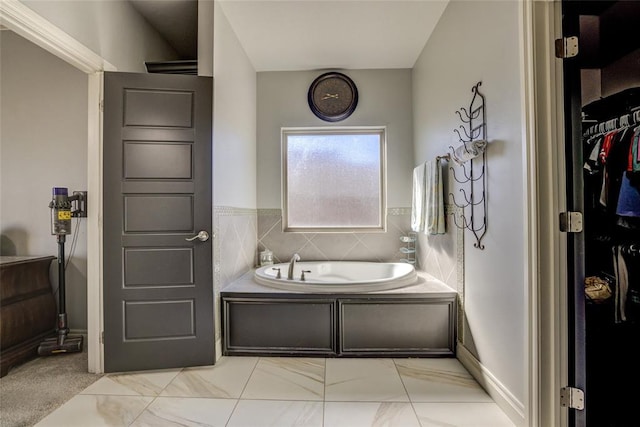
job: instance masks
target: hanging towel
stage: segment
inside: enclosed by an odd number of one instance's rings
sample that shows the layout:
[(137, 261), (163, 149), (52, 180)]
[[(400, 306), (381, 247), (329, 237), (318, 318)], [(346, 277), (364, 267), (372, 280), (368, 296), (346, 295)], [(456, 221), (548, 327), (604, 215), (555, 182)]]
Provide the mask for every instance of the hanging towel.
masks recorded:
[(433, 235), (445, 233), (445, 228), (444, 205), (443, 194), (442, 171), (440, 158), (433, 161), (428, 161), (425, 165), (425, 202), (424, 213), (425, 217), (424, 224), (424, 233)]
[(425, 190), (425, 164), (422, 164), (414, 168), (413, 173), (413, 186), (412, 199), (411, 222), (411, 229), (417, 232), (424, 231), (424, 226)]
[(487, 145), (487, 140), (478, 140), (465, 143), (454, 150), (452, 157), (455, 162), (459, 165), (462, 165), (463, 163), (476, 157), (483, 153)]

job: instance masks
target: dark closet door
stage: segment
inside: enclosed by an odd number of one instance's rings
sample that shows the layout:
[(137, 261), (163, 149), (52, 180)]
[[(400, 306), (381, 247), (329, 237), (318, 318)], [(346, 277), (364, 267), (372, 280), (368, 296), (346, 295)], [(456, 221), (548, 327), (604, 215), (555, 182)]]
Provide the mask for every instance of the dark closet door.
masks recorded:
[(212, 79), (204, 77), (153, 74), (105, 73), (103, 154), (104, 158), (103, 258), (104, 262), (104, 365), (107, 372), (209, 365), (214, 363), (212, 252), (211, 238), (192, 238), (202, 232), (211, 233), (212, 229), (212, 125)]
[[(568, 305), (569, 341), (568, 386), (583, 390), (585, 394), (585, 400), (589, 398), (586, 386), (586, 328), (584, 283), (585, 273), (585, 241), (584, 232), (568, 234)], [(578, 57), (564, 59), (563, 75), (564, 79), (565, 143), (567, 166), (567, 188), (566, 203), (568, 211), (584, 212), (584, 191), (581, 109), (581, 82), (580, 65)], [(564, 0), (563, 5), (563, 37), (579, 36), (579, 12), (575, 2)], [(586, 427), (586, 410), (569, 409), (569, 427)]]
[[(640, 297), (640, 283), (635, 268), (639, 265), (628, 252), (640, 241), (640, 226), (636, 212), (621, 207), (635, 202), (638, 173), (629, 170), (631, 137), (638, 120), (630, 121), (630, 113), (640, 108), (640, 89), (636, 76), (640, 75), (640, 64), (637, 59), (640, 43), (637, 30), (640, 19), (640, 1), (581, 1), (563, 0), (563, 30), (565, 35), (580, 36), (580, 51), (577, 57), (564, 61), (567, 168), (568, 209), (584, 212), (584, 232), (569, 236), (570, 332), (569, 385), (585, 390), (585, 411), (569, 411), (571, 426), (604, 427), (640, 426), (640, 418), (636, 407), (638, 394), (620, 389), (624, 384), (637, 384), (640, 380), (638, 345), (640, 338)], [(585, 276), (590, 281), (599, 280), (610, 284), (611, 296), (585, 295)], [(622, 197), (625, 180), (628, 192)]]

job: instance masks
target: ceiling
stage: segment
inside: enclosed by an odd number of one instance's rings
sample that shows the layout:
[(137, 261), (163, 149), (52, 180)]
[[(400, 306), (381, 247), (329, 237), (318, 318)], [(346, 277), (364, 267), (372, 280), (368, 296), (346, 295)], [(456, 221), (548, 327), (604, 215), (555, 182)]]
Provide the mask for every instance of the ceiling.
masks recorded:
[[(230, 24), (256, 71), (274, 71), (340, 68), (349, 69), (412, 68), (446, 7), (449, 0), (222, 0), (220, 4)], [(183, 59), (197, 59), (197, 0), (129, 0), (133, 5), (167, 40), (176, 50)]]

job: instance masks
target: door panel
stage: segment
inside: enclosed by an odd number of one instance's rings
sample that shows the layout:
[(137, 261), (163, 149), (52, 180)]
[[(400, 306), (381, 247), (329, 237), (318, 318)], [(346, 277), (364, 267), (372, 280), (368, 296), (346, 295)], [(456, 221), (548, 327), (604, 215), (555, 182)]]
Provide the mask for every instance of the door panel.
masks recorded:
[(137, 249), (127, 248), (124, 252), (124, 287), (147, 286), (194, 286), (193, 260), (193, 248), (135, 248)]
[(186, 241), (201, 230), (212, 232), (211, 155), (212, 79), (204, 77), (174, 75), (117, 73), (105, 73), (104, 126), (104, 267), (105, 371), (109, 372), (207, 365), (214, 363), (212, 241)]
[[(126, 141), (124, 147), (125, 170), (124, 177), (130, 179), (192, 179), (192, 147), (190, 143), (160, 143), (150, 142), (142, 143), (138, 141)], [(155, 159), (152, 163), (147, 160), (151, 158)]]
[(179, 128), (192, 128), (193, 124), (193, 93), (189, 91), (185, 92), (181, 91), (163, 91), (159, 89), (144, 90), (125, 88), (124, 93), (123, 113), (125, 126), (138, 126), (162, 128), (178, 127)]
[(192, 195), (134, 195), (130, 196), (124, 196), (124, 232), (183, 233), (192, 233), (194, 230), (194, 214), (193, 205), (194, 201)]

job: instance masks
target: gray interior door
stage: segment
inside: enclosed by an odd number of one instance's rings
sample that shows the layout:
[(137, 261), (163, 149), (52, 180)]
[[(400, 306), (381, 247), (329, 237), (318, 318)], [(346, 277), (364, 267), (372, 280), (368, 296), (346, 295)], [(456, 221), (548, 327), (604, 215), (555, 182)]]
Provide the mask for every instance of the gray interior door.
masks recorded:
[(105, 73), (103, 154), (104, 170), (103, 246), (104, 276), (104, 368), (109, 372), (206, 365), (214, 363), (214, 331), (212, 261), (212, 239), (191, 239), (201, 231), (212, 232), (212, 137), (212, 79), (207, 77), (151, 74)]

